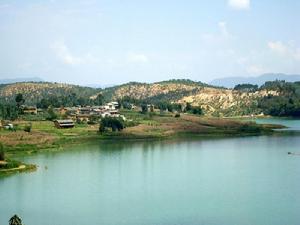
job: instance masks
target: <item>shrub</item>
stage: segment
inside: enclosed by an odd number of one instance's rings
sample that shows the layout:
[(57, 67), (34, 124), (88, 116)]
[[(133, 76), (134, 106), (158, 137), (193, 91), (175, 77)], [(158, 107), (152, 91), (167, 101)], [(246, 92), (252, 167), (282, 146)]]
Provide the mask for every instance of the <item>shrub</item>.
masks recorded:
[(26, 125), (24, 128), (24, 131), (30, 133), (32, 128), (32, 124), (28, 124), (30, 125)]
[(84, 121), (80, 120), (82, 119), (77, 118), (76, 121), (77, 124), (84, 124)]
[(14, 215), (9, 221), (9, 225), (22, 225), (22, 220), (16, 215)]
[(52, 121), (58, 118), (57, 114), (55, 113), (52, 107), (50, 107), (47, 112), (48, 114), (47, 118), (45, 119)]
[(145, 114), (146, 112), (147, 114), (148, 110), (147, 104), (142, 104), (141, 107), (142, 112), (141, 110), (141, 112)]
[(87, 124), (92, 125), (94, 125), (98, 123), (99, 121), (98, 117), (94, 115), (92, 115), (87, 123)]
[(180, 117), (180, 113), (176, 113), (175, 116), (175, 118), (179, 118)]
[(0, 168), (3, 169), (11, 169), (16, 168), (20, 166), (20, 162), (13, 160), (11, 160), (7, 159), (6, 161), (7, 163), (3, 165), (0, 165)]
[(87, 123), (87, 124), (92, 125), (98, 124), (97, 123), (97, 121), (89, 120)]
[(191, 103), (187, 103), (186, 106), (185, 110), (188, 111), (192, 110), (192, 106)]
[(200, 107), (192, 107), (192, 110), (191, 110), (193, 114), (202, 115), (202, 108)]

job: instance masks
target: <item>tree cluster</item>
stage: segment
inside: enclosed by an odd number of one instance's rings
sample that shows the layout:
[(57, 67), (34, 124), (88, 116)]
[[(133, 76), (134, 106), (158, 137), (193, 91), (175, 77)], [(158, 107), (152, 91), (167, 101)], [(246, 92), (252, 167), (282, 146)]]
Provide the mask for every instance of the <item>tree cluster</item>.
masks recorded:
[(272, 82), (267, 82), (262, 86), (270, 90), (275, 90), (279, 91), (282, 95), (276, 96), (269, 95), (263, 98), (259, 99), (258, 103), (258, 107), (261, 109), (264, 114), (274, 116), (285, 116), (300, 117), (300, 82), (291, 83), (282, 81), (274, 81)]
[(250, 92), (254, 92), (258, 90), (258, 85), (248, 84), (239, 84), (235, 86), (234, 89), (234, 90), (241, 91)]
[(202, 115), (203, 113), (203, 111), (201, 107), (199, 106), (192, 106), (191, 103), (187, 103), (186, 106), (185, 111), (189, 113), (191, 113), (197, 115)]
[(41, 101), (37, 103), (37, 107), (39, 108), (46, 109), (50, 107), (58, 108), (61, 107), (71, 107), (81, 105), (79, 106), (94, 105), (103, 105), (104, 103), (104, 98), (102, 94), (98, 94), (96, 98), (94, 99), (86, 98), (77, 96), (75, 93), (72, 93), (66, 96), (50, 96), (46, 98), (41, 99)]
[(107, 129), (111, 129), (114, 133), (116, 131), (120, 131), (124, 129), (124, 126), (123, 121), (120, 120), (120, 119), (108, 117), (104, 117), (106, 118), (102, 118), (100, 122), (99, 131), (101, 133), (105, 132)]
[(268, 96), (259, 100), (258, 107), (261, 108), (264, 114), (274, 116), (285, 116), (300, 117), (300, 99), (296, 97), (274, 96)]

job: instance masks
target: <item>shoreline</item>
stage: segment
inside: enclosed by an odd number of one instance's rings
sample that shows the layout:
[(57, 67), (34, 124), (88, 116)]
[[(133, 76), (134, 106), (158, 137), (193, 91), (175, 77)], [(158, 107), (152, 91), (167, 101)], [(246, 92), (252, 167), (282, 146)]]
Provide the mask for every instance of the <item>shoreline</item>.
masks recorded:
[(38, 166), (33, 164), (29, 164), (21, 163), (20, 164), (18, 167), (6, 169), (0, 169), (0, 178), (4, 176), (6, 176), (18, 173), (31, 172), (36, 171)]
[[(258, 124), (251, 122), (241, 122), (224, 118), (209, 118), (186, 115), (179, 119), (171, 117), (166, 118), (157, 116), (146, 122), (141, 123), (137, 126), (129, 127), (120, 132), (110, 132), (103, 134), (98, 133), (96, 126), (81, 126), (71, 129), (57, 129), (52, 127), (50, 122), (40, 121), (35, 124), (37, 132), (31, 134), (21, 133), (20, 143), (12, 146), (7, 146), (7, 157), (13, 159), (19, 156), (29, 155), (45, 151), (61, 151), (70, 146), (82, 143), (90, 142), (123, 141), (150, 141), (174, 139), (184, 139), (188, 138), (197, 139), (226, 138), (243, 137), (252, 136), (271, 135), (275, 133), (274, 129), (283, 128), (285, 126), (268, 124)], [(32, 144), (28, 144), (23, 139), (35, 138), (35, 136), (41, 137), (48, 136), (52, 137), (51, 142)], [(19, 172), (24, 170), (29, 171), (34, 168), (37, 169), (37, 165), (28, 165), (24, 168), (15, 168), (15, 170), (0, 170), (0, 176), (2, 174)], [(277, 135), (283, 132), (276, 132)], [(47, 124), (47, 129), (44, 128)], [(25, 164), (20, 162), (20, 164)]]

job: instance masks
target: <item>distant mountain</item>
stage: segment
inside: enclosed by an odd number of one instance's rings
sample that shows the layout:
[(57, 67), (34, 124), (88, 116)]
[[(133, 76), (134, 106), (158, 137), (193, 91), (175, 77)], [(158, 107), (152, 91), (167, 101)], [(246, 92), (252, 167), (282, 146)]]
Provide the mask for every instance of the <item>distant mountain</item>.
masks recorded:
[(278, 73), (267, 73), (269, 74), (265, 74), (255, 77), (228, 77), (224, 78), (216, 79), (210, 82), (211, 85), (220, 86), (228, 88), (233, 88), (235, 85), (240, 84), (245, 84), (245, 83), (261, 85), (268, 81), (280, 80), (284, 80), (288, 82), (293, 82), (300, 81), (300, 75), (290, 75)]
[(29, 77), (25, 78), (21, 78), (7, 79), (0, 79), (0, 84), (9, 84), (23, 82), (43, 82), (44, 80), (38, 77)]

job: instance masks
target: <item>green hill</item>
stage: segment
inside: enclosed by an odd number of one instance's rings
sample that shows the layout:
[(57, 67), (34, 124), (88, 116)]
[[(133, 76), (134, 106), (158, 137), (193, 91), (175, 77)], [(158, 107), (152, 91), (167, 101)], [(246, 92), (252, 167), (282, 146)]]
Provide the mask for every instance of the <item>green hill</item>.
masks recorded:
[(35, 105), (44, 98), (54, 97), (53, 96), (57, 97), (73, 95), (75, 94), (77, 98), (88, 98), (93, 95), (94, 95), (100, 91), (99, 89), (89, 88), (90, 87), (85, 87), (74, 85), (58, 83), (40, 82), (20, 82), (22, 83), (6, 84), (0, 85), (0, 102), (13, 102), (15, 97), (18, 93), (22, 93), (27, 104)]
[(25, 104), (34, 105), (41, 103), (42, 99), (49, 103), (58, 107), (62, 105), (70, 106), (75, 105), (99, 104), (102, 100), (102, 97), (99, 101), (95, 98), (101, 93), (105, 101), (115, 101), (126, 98), (135, 100), (135, 102), (142, 102), (156, 104), (163, 102), (184, 104), (189, 103), (194, 106), (200, 106), (207, 115), (222, 116), (237, 116), (264, 113), (270, 115), (298, 115), (299, 102), (300, 88), (299, 83), (292, 83), (281, 81), (267, 82), (259, 88), (241, 88), (250, 86), (239, 85), (240, 88), (233, 89), (222, 88), (213, 86), (204, 83), (183, 79), (185, 80), (171, 80), (153, 83), (144, 83), (132, 82), (104, 89), (99, 89), (67, 84), (43, 82), (34, 82), (7, 84), (0, 85), (0, 102), (14, 103), (15, 96), (19, 93), (23, 94), (25, 100)]

